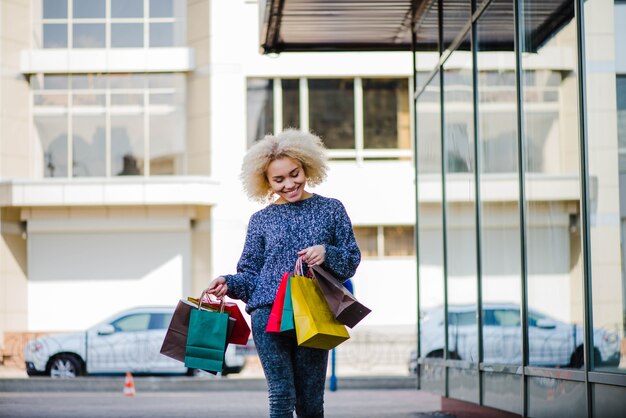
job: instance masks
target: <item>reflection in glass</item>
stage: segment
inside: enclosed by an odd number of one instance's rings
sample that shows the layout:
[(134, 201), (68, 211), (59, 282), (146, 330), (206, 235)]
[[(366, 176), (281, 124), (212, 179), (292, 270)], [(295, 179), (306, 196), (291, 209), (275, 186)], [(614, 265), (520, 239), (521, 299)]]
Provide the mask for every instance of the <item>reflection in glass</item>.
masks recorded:
[(143, 6), (144, 0), (111, 0), (111, 17), (116, 18), (136, 18), (143, 17)]
[(111, 175), (115, 176), (132, 175), (142, 175), (144, 164), (144, 130), (143, 115), (120, 116), (116, 115), (111, 117)]
[(71, 77), (71, 83), (72, 89), (92, 90), (93, 89), (106, 89), (106, 84), (107, 76), (99, 74), (73, 74)]
[(73, 0), (72, 4), (73, 14), (73, 18), (104, 18), (106, 11), (106, 0)]
[[(526, 230), (529, 310), (543, 313), (551, 318), (551, 324), (533, 324), (529, 315), (529, 365), (579, 368), (583, 366), (582, 303), (580, 292), (582, 288), (578, 167), (579, 160), (577, 118), (577, 89), (575, 25), (572, 19), (546, 40), (541, 31), (540, 21), (532, 11), (539, 7), (545, 7), (546, 3), (539, 0), (525, 0), (521, 9), (524, 13), (523, 23), (522, 92), (524, 115), (524, 145), (526, 153), (526, 197), (527, 203)], [(553, 5), (552, 13), (557, 13), (556, 7), (573, 16), (574, 1), (570, 0), (561, 5)], [(569, 69), (559, 75), (541, 69), (554, 65), (554, 56), (559, 56), (559, 67)], [(539, 192), (548, 189), (548, 194)]]
[(354, 81), (350, 79), (308, 79), (309, 91), (309, 124), (312, 131), (321, 137), (326, 147), (330, 149), (354, 149), (355, 145), (354, 128)]
[(174, 0), (150, 0), (150, 17), (174, 17)]
[(354, 234), (359, 248), (363, 257), (377, 257), (378, 255), (377, 226), (354, 226)]
[(43, 0), (43, 19), (63, 19), (68, 17), (68, 9), (67, 0)]
[(363, 79), (363, 101), (364, 145), (365, 149), (410, 149), (410, 122), (408, 92), (408, 79)]
[(111, 94), (111, 106), (130, 106), (137, 105), (141, 106), (144, 102), (144, 94)]
[[(418, 212), (419, 226), (418, 235), (419, 242), (420, 310), (420, 318), (421, 324), (419, 340), (422, 357), (443, 357), (445, 332), (442, 326), (444, 320), (442, 304), (444, 300), (443, 253), (443, 230), (441, 184), (441, 143), (439, 87), (439, 76), (437, 73), (426, 87), (426, 91), (417, 100), (417, 140), (419, 145), (418, 154)], [(430, 367), (429, 372), (421, 375), (423, 383), (440, 393), (444, 390), (438, 368)]]
[(143, 47), (143, 23), (111, 23), (111, 47), (115, 48), (134, 47)]
[(247, 84), (247, 140), (249, 146), (269, 133), (273, 133), (274, 129), (273, 122), (273, 80), (269, 79), (248, 79)]
[[(465, 360), (474, 363), (478, 362), (478, 344), (476, 315), (477, 293), (476, 232), (475, 213), (474, 140), (472, 70), (472, 52), (456, 50), (445, 63), (444, 76), (445, 163), (447, 167), (446, 184), (446, 198), (447, 218), (446, 227), (447, 241), (448, 303), (449, 307), (448, 324), (448, 358)], [(463, 310), (452, 315), (450, 310), (461, 306)], [(478, 400), (478, 391), (471, 396)], [(475, 389), (479, 388), (476, 381)]]
[(73, 115), (72, 120), (73, 129), (72, 138), (72, 146), (73, 164), (72, 171), (74, 177), (93, 177), (106, 176), (106, 124), (104, 115)]
[[(625, 5), (618, 2), (607, 3), (596, 0), (585, 1), (585, 44), (594, 46), (585, 48), (587, 100), (587, 140), (590, 187), (590, 238), (592, 293), (592, 309), (594, 352), (590, 369), (605, 372), (626, 373), (626, 264), (626, 162), (626, 76), (613, 74), (613, 70), (607, 70), (607, 62), (619, 66), (618, 62), (624, 58), (623, 37), (618, 36), (623, 25)], [(595, 411), (608, 411), (624, 402), (621, 395), (622, 401), (611, 404), (594, 402)], [(605, 413), (597, 413), (598, 417), (612, 415)], [(615, 27), (608, 23), (615, 21)], [(610, 393), (607, 385), (604, 390)], [(613, 61), (606, 57), (615, 57)]]
[(44, 177), (68, 177), (68, 124), (66, 115), (36, 115), (34, 119), (36, 133), (41, 149), (43, 156), (43, 172)]
[(283, 128), (300, 128), (300, 101), (299, 86), (300, 82), (299, 79), (281, 79), (282, 95), (282, 106)]
[(101, 48), (105, 47), (105, 24), (73, 24), (73, 48)]
[[(147, 77), (153, 77), (153, 75), (135, 74), (109, 74), (105, 77), (108, 79), (110, 89), (143, 89), (145, 85), (145, 81)], [(164, 75), (159, 75), (156, 77), (167, 77)], [(174, 78), (170, 74), (168, 78)]]
[(67, 48), (68, 44), (67, 24), (63, 23), (62, 24), (52, 23), (43, 24), (43, 48)]
[(73, 106), (100, 106), (104, 107), (106, 103), (106, 98), (104, 94), (72, 94), (72, 102)]
[[(478, 22), (476, 43), (478, 82), (477, 88), (478, 102), (478, 124), (477, 128), (479, 151), (481, 230), (482, 291), (483, 311), (483, 356), (485, 363), (508, 364), (522, 364), (520, 315), (521, 297), (521, 268), (519, 202), (519, 186), (516, 117), (516, 95), (513, 51), (491, 52), (483, 43), (493, 35), (488, 22), (499, 18), (502, 31), (501, 43), (513, 45), (514, 35), (513, 0), (500, 3), (505, 13), (489, 8)], [(506, 309), (508, 313), (494, 313), (495, 308)], [(508, 321), (502, 322), (508, 316)]]
[(151, 114), (149, 124), (150, 128), (150, 175), (179, 175), (184, 173), (184, 164), (185, 141), (184, 130), (180, 128), (184, 126), (184, 119), (182, 111), (176, 111), (163, 114)]

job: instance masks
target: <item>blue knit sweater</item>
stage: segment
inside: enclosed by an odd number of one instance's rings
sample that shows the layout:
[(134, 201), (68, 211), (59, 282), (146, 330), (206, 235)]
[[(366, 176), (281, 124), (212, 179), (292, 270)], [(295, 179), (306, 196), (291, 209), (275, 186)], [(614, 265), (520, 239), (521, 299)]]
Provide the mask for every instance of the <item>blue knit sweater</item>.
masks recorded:
[(324, 266), (344, 281), (353, 276), (360, 262), (360, 252), (355, 240), (351, 223), (343, 205), (339, 200), (314, 194), (307, 199), (295, 202), (282, 204), (272, 204), (253, 214), (250, 220), (245, 245), (237, 267), (237, 274), (225, 275), (229, 297), (244, 300), (248, 312), (260, 307), (272, 305), (279, 285), (284, 272), (293, 272), (298, 255), (298, 251), (314, 245), (324, 245), (326, 250)]

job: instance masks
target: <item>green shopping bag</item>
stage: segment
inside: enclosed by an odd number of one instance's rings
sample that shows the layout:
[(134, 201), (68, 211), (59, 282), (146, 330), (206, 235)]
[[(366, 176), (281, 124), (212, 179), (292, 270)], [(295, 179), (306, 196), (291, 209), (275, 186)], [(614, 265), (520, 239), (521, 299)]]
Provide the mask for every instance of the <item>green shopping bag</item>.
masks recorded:
[(285, 294), (284, 298), (284, 302), (280, 327), (280, 333), (293, 334), (295, 333), (294, 314), (291, 293), (291, 280), (292, 276), (290, 276), (287, 281)]
[[(229, 317), (228, 313), (223, 313), (223, 299), (220, 305), (220, 312), (200, 308), (191, 310), (184, 363), (186, 367), (218, 372), (223, 370), (226, 346)], [(203, 294), (199, 300), (202, 300)]]
[(290, 280), (295, 325), (298, 345), (300, 346), (324, 349), (332, 349), (350, 337), (345, 326), (339, 322), (335, 318), (326, 301), (319, 286), (315, 280), (304, 276), (293, 276)]

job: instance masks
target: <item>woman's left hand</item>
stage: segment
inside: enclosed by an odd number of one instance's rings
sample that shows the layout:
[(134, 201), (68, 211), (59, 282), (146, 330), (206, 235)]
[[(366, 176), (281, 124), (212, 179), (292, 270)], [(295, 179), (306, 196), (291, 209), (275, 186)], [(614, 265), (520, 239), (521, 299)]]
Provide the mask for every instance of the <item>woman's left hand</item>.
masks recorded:
[(303, 261), (307, 263), (309, 266), (320, 265), (324, 263), (325, 259), (325, 255), (326, 251), (324, 245), (315, 245), (304, 249), (298, 252), (298, 255), (302, 257)]

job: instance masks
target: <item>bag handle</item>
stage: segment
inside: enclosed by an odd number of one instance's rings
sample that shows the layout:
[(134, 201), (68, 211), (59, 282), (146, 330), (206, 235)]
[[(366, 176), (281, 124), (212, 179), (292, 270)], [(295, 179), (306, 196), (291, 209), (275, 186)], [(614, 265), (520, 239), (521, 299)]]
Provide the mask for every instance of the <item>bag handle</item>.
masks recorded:
[[(211, 294), (206, 291), (208, 290), (204, 289), (198, 301), (198, 310), (202, 309), (201, 308), (202, 302), (204, 299), (205, 295), (207, 296), (206, 299), (209, 303), (211, 300)], [(224, 298), (219, 299), (215, 298), (216, 300), (220, 302), (219, 314), (224, 312), (224, 305), (225, 301)]]
[(311, 267), (309, 266), (308, 270), (306, 275), (305, 275), (303, 267), (303, 261), (302, 256), (299, 256), (297, 260), (295, 265), (294, 274), (297, 275), (306, 277), (313, 278), (313, 273)]

